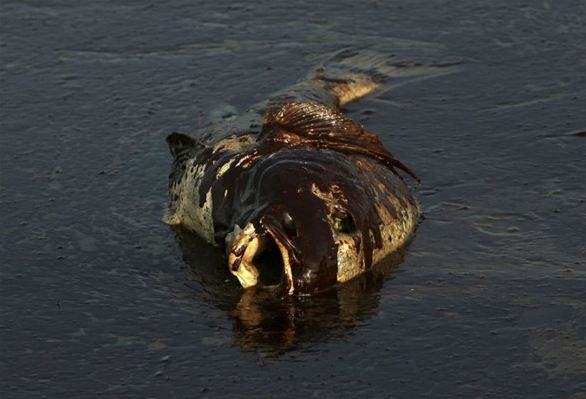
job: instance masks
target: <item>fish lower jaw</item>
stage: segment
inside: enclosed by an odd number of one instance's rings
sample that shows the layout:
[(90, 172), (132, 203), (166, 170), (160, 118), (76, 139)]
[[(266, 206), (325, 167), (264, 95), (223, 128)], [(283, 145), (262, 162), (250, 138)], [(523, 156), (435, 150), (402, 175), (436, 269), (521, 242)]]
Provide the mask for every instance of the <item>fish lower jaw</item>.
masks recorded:
[(268, 233), (258, 234), (252, 224), (248, 224), (234, 239), (231, 250), (228, 256), (228, 266), (230, 271), (238, 280), (243, 288), (261, 287), (280, 290), (285, 295), (291, 295), (295, 291), (292, 279), (291, 267), (287, 250), (278, 240)]

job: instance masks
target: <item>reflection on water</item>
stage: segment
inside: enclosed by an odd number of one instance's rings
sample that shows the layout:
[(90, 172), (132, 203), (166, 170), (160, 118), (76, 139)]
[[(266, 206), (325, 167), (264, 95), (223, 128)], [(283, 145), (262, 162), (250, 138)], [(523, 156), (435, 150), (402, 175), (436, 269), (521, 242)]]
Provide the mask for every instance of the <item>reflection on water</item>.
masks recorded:
[(325, 340), (344, 335), (376, 312), (379, 304), (379, 292), (384, 282), (397, 268), (406, 253), (406, 249), (393, 254), (368, 272), (344, 284), (313, 297), (290, 297), (283, 299), (275, 295), (271, 290), (260, 288), (242, 290), (225, 266), (225, 260), (219, 250), (204, 242), (200, 238), (181, 228), (175, 230), (185, 262), (190, 266), (189, 279), (196, 283), (194, 289), (203, 297), (225, 311), (233, 320), (234, 343), (246, 351), (258, 351), (277, 355), (296, 348), (301, 344)]

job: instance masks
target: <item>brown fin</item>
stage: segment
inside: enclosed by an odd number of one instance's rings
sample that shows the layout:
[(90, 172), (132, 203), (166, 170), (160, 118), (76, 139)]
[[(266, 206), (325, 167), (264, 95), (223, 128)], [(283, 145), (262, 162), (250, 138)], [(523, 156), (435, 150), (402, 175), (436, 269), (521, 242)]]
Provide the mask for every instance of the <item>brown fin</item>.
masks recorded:
[(348, 154), (363, 155), (374, 159), (392, 169), (397, 168), (402, 170), (419, 181), (416, 175), (406, 166), (395, 158), (384, 146), (376, 134), (369, 131), (359, 124), (327, 106), (321, 104), (306, 102), (292, 102), (279, 107), (269, 109), (265, 115), (260, 140), (275, 141), (285, 141), (291, 145), (308, 145), (320, 148), (325, 148)]
[(365, 129), (358, 123), (327, 106), (322, 104), (307, 102), (291, 102), (280, 107), (268, 109), (264, 117), (261, 138), (268, 137), (280, 129), (306, 138), (356, 143), (366, 145), (377, 145), (382, 146), (380, 139), (373, 133)]

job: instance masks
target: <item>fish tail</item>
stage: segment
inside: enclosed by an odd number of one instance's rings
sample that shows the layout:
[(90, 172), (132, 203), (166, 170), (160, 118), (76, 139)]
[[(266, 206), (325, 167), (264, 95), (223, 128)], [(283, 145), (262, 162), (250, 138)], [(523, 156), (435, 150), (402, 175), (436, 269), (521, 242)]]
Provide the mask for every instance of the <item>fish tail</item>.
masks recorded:
[(316, 69), (311, 80), (319, 85), (334, 97), (336, 105), (339, 107), (367, 96), (382, 88), (387, 83), (398, 83), (414, 77), (428, 76), (448, 73), (453, 71), (453, 67), (461, 63), (461, 60), (450, 60), (439, 63), (426, 63), (416, 60), (407, 60), (398, 57), (393, 54), (387, 54), (366, 50), (356, 50), (348, 49), (337, 52)]

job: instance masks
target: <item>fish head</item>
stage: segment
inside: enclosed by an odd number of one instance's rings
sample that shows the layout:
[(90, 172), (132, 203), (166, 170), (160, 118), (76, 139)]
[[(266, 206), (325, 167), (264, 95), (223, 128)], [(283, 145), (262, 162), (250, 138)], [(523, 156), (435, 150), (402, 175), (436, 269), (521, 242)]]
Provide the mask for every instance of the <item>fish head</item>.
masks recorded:
[(284, 295), (299, 294), (310, 294), (330, 288), (357, 275), (371, 265), (373, 250), (380, 238), (380, 226), (388, 221), (381, 220), (380, 206), (376, 203), (376, 190), (365, 171), (343, 154), (335, 151), (298, 148), (294, 149), (283, 149), (260, 159), (251, 167), (239, 175), (236, 213), (245, 216), (236, 223), (233, 231), (227, 237), (228, 262), (230, 271), (238, 278), (243, 287), (262, 286), (277, 286)]

